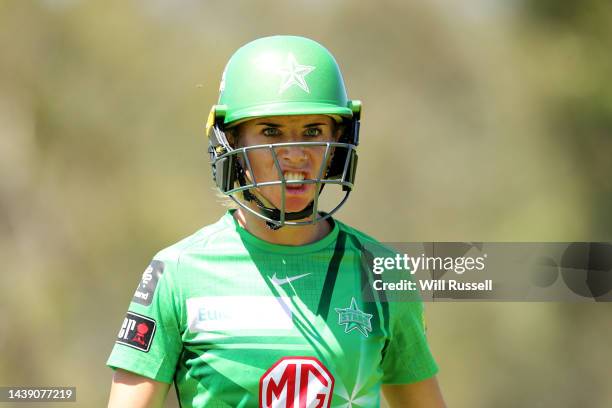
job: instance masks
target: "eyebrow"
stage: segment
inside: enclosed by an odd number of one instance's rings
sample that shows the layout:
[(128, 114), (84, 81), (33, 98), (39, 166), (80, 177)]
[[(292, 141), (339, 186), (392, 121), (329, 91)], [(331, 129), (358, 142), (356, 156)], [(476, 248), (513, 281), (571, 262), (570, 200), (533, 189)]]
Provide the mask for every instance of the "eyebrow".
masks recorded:
[[(278, 127), (283, 127), (283, 125), (277, 123), (265, 122), (259, 122), (254, 125), (259, 126)], [(319, 126), (329, 126), (329, 124), (325, 123), (320, 123), (316, 122), (318, 123), (311, 123), (304, 125), (304, 128)]]

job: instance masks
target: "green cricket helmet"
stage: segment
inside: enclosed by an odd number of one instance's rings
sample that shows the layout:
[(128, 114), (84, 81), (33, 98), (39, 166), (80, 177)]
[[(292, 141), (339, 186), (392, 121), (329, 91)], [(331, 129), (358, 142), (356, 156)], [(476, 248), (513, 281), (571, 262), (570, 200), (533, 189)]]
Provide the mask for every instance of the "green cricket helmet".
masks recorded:
[[(299, 225), (312, 224), (329, 217), (343, 205), (354, 186), (361, 105), (359, 101), (348, 99), (342, 76), (337, 63), (329, 51), (318, 43), (307, 38), (294, 36), (273, 36), (255, 40), (237, 50), (226, 65), (222, 77), (218, 104), (212, 107), (207, 124), (207, 132), (214, 180), (220, 191), (232, 198), (240, 207), (264, 219), (270, 228), (276, 229), (286, 225)], [(280, 143), (236, 148), (229, 143), (225, 135), (225, 130), (241, 122), (259, 117), (319, 114), (341, 118), (345, 129), (337, 142), (312, 142)], [(321, 170), (316, 178), (300, 180), (286, 180), (275, 153), (275, 147), (294, 146), (325, 146), (324, 165), (328, 167)], [(274, 158), (279, 180), (263, 182), (248, 179), (245, 175), (245, 169), (252, 173), (246, 152), (253, 149), (269, 149)], [(285, 186), (292, 184), (317, 184), (314, 200), (301, 212), (285, 212)], [(318, 213), (319, 195), (325, 184), (341, 185), (345, 195), (329, 213)], [(256, 195), (253, 190), (262, 185), (282, 185), (281, 205), (278, 209)], [(255, 202), (257, 210), (252, 209), (235, 196), (241, 191), (245, 200)]]

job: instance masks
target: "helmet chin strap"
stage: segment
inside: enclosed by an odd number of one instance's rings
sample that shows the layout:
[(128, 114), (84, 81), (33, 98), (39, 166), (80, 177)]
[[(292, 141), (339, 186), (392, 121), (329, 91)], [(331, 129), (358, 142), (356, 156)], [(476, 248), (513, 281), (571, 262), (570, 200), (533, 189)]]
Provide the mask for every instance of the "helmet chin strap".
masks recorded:
[[(281, 211), (277, 208), (272, 208), (268, 207), (256, 196), (246, 189), (243, 194), (246, 201), (253, 201), (263, 215), (274, 220), (280, 221), (281, 215)], [(314, 205), (312, 200), (309, 205), (299, 212), (285, 212), (285, 219), (290, 221), (299, 220), (311, 216)], [(266, 226), (272, 230), (277, 230), (284, 226), (266, 220)]]
[[(281, 219), (281, 211), (275, 207), (272, 208), (265, 205), (264, 202), (249, 190), (248, 189), (243, 191), (244, 198), (247, 202), (252, 201), (258, 208), (262, 215), (273, 220), (280, 221)], [(313, 215), (312, 212), (314, 205), (314, 201), (311, 201), (304, 209), (298, 212), (285, 212), (285, 219), (290, 221), (299, 220)], [(237, 161), (236, 164), (237, 168), (236, 170), (238, 183), (242, 186), (247, 185), (244, 171), (241, 165)], [(272, 230), (277, 230), (284, 226), (266, 220), (266, 226)]]

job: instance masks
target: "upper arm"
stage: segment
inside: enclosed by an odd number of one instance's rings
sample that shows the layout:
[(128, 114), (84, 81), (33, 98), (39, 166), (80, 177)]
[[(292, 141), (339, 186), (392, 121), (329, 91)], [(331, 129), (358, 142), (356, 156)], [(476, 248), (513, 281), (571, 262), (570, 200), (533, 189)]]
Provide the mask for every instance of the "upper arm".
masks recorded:
[(435, 376), (425, 380), (408, 384), (382, 385), (383, 395), (390, 408), (446, 408), (436, 377)]
[(111, 389), (108, 408), (122, 407), (147, 408), (162, 407), (168, 391), (170, 384), (156, 381), (121, 369), (117, 369), (114, 374)]
[(383, 372), (382, 384), (413, 384), (435, 376), (439, 369), (430, 351), (425, 332), (423, 302), (418, 302), (389, 302), (390, 327), (389, 332), (388, 345), (384, 350), (381, 365)]
[(181, 327), (183, 320), (182, 312), (178, 305), (182, 303), (182, 299), (175, 287), (175, 280), (176, 262), (172, 259), (161, 258), (156, 256), (145, 272), (118, 332), (116, 342), (107, 361), (107, 365), (114, 369), (122, 369), (163, 383), (172, 383), (183, 346)]

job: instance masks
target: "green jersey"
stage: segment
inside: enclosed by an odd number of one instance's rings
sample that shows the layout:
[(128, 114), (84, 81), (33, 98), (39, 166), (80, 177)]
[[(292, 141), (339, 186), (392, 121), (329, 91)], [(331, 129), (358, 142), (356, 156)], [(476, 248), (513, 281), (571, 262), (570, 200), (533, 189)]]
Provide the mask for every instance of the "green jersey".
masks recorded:
[(376, 243), (373, 239), (337, 221), (332, 221), (332, 231), (322, 240), (303, 246), (275, 245), (259, 239), (238, 225), (230, 211), (216, 223), (159, 252), (144, 273), (119, 332), (117, 340), (107, 363), (111, 368), (121, 368), (158, 381), (175, 384), (181, 407), (379, 407), (380, 384), (412, 383), (432, 377), (438, 371), (425, 339), (422, 302), (400, 302), (365, 301), (363, 294), (368, 285), (360, 271), (362, 245)]

